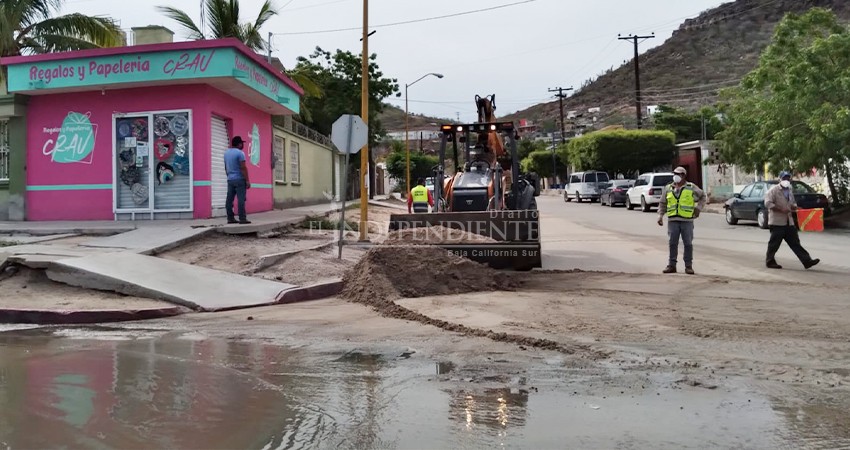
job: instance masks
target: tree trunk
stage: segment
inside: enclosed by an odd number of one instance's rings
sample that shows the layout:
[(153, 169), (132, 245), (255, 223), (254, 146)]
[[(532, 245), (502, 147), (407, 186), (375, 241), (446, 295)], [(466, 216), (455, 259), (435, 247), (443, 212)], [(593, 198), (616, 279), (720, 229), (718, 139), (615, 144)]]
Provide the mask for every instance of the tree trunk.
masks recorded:
[(832, 196), (833, 202), (835, 206), (839, 206), (841, 202), (839, 193), (836, 188), (832, 166), (832, 162), (826, 161), (825, 167), (828, 185)]

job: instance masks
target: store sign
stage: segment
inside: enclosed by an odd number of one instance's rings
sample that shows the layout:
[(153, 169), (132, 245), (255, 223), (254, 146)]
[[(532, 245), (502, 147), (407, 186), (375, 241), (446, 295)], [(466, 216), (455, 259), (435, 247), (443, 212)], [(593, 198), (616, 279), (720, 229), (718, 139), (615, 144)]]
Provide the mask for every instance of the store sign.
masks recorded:
[(42, 62), (9, 65), (8, 92), (18, 92), (96, 86), (125, 83), (158, 82), (174, 80), (216, 78), (227, 77), (236, 79), (278, 103), (283, 104), (297, 113), (299, 105), (298, 95), (289, 87), (285, 85), (273, 74), (234, 48), (207, 49), (170, 51), (140, 54), (117, 55)]
[(261, 153), (260, 134), (259, 129), (257, 124), (254, 123), (251, 135), (251, 140), (249, 152), (250, 158), (251, 163), (256, 166), (259, 166)]
[(42, 131), (48, 136), (42, 147), (42, 154), (50, 157), (52, 162), (59, 163), (77, 163), (92, 164), (92, 159), (97, 129), (97, 125), (90, 122), (90, 113), (69, 112), (60, 126), (51, 128), (45, 127)]

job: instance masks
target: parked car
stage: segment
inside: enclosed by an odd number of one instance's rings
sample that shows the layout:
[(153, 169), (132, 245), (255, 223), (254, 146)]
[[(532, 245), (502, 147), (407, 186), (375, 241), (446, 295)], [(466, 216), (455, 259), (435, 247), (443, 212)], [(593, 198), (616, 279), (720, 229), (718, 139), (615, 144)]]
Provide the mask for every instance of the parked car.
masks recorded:
[(665, 186), (673, 182), (673, 173), (647, 173), (640, 175), (631, 188), (627, 192), (625, 205), (628, 210), (632, 210), (639, 204), (642, 211), (649, 212), (651, 208), (659, 205)]
[(634, 186), (635, 180), (611, 180), (602, 190), (600, 194), (600, 202), (602, 206), (608, 205), (613, 207), (617, 204), (625, 204), (626, 202), (628, 189)]
[[(740, 192), (736, 194), (725, 203), (725, 213), (727, 224), (736, 225), (741, 220), (749, 220), (756, 221), (761, 229), (768, 229), (768, 211), (764, 203), (764, 197), (769, 189), (778, 184), (778, 180), (756, 182), (747, 186)], [(825, 217), (831, 213), (828, 200), (825, 195), (817, 193), (812, 187), (801, 181), (792, 181), (792, 189), (799, 209), (808, 209), (823, 208)]]
[(586, 199), (592, 202), (599, 201), (600, 197), (600, 184), (604, 184), (609, 182), (609, 177), (606, 172), (596, 171), (585, 171), (571, 174), (564, 189), (564, 201), (568, 202), (574, 199), (579, 203)]

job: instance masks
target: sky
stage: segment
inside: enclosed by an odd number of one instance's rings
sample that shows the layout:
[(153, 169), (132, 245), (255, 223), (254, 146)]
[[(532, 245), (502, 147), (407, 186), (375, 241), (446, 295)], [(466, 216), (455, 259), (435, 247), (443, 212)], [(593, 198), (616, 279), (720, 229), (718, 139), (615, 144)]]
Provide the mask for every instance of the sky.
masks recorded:
[[(410, 113), (471, 121), (476, 118), (473, 96), (496, 94), (497, 117), (554, 99), (549, 88), (580, 87), (583, 81), (633, 58), (632, 43), (617, 40), (618, 34), (654, 34), (658, 37), (641, 43), (641, 53), (664, 42), (683, 21), (703, 11), (724, 4), (724, 0), (387, 0), (369, 0), (369, 24), (375, 32), (369, 39), (369, 53), (377, 53), (377, 62), (385, 76), (398, 79), (402, 97), (387, 99), (389, 103), (404, 107), (404, 85), (432, 72), (444, 75), (442, 79), (429, 76), (409, 88)], [(281, 59), (286, 67), (294, 66), (297, 56), (308, 56), (317, 45), (327, 50), (343, 49), (360, 54), (363, 0), (272, 0), (281, 13), (266, 24), (262, 33), (274, 32), (273, 55)], [(114, 17), (125, 31), (137, 26), (163, 25), (175, 31), (175, 40), (185, 40), (187, 35), (176, 23), (164, 18), (155, 8), (165, 4), (182, 9), (200, 23), (200, 0), (66, 0), (61, 13), (75, 12)], [(240, 0), (242, 21), (254, 20), (263, 0)], [(392, 26), (384, 25), (439, 16), (452, 17)], [(357, 30), (322, 33), (314, 32), (346, 28)], [(487, 8), (495, 9), (462, 15), (457, 14)]]

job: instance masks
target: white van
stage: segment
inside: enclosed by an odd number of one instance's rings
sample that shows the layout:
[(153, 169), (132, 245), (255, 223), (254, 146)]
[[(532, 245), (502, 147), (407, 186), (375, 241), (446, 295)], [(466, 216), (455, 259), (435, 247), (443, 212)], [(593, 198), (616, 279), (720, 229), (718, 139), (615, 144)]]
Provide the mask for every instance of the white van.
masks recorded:
[(569, 202), (574, 199), (579, 203), (585, 200), (589, 200), (593, 203), (599, 201), (601, 192), (605, 185), (610, 181), (607, 173), (599, 171), (585, 171), (571, 174), (564, 189), (564, 201)]

